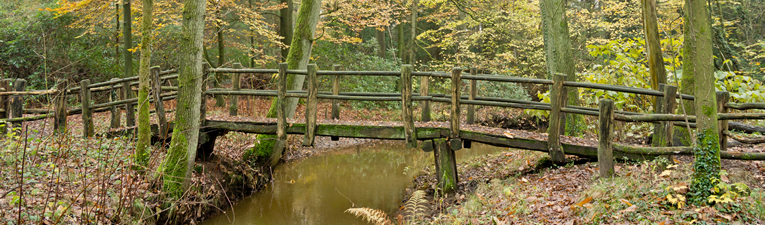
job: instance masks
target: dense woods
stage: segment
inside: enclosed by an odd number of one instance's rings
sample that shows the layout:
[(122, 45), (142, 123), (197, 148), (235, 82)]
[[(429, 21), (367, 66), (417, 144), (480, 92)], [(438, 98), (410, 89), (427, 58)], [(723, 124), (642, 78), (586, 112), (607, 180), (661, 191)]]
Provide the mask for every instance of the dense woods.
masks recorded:
[[(649, 155), (692, 155), (692, 172), (686, 167), (682, 191), (664, 186), (669, 197), (660, 196), (671, 209), (682, 209), (686, 202), (697, 207), (720, 206), (744, 196), (725, 197), (719, 189), (731, 189), (720, 157), (751, 160), (726, 151), (729, 137), (745, 143), (758, 144), (764, 121), (749, 120), (730, 130), (727, 118), (761, 119), (765, 97), (765, 4), (760, 0), (577, 0), (186, 0), (9, 0), (0, 2), (0, 89), (0, 102), (4, 135), (0, 149), (10, 153), (28, 139), (5, 125), (14, 102), (14, 113), (24, 113), (22, 105), (51, 109), (57, 135), (67, 135), (67, 104), (75, 101), (84, 122), (84, 142), (75, 145), (85, 151), (94, 135), (92, 111), (111, 111), (111, 129), (120, 126), (124, 107), (126, 127), (137, 127), (119, 147), (103, 147), (126, 152), (118, 165), (129, 164), (135, 185), (158, 190), (151, 200), (127, 202), (131, 209), (158, 215), (150, 219), (133, 221), (187, 223), (193, 210), (190, 190), (207, 180), (199, 177), (207, 168), (194, 162), (208, 156), (216, 137), (226, 135), (207, 130), (207, 111), (225, 110), (229, 116), (263, 116), (278, 119), (277, 131), (238, 140), (246, 144), (222, 176), (232, 184), (248, 183), (247, 190), (261, 189), (265, 171), (275, 167), (289, 152), (287, 121), (307, 117), (305, 146), (315, 146), (317, 95), (329, 96), (323, 90), (332, 90), (331, 119), (339, 119), (339, 93), (373, 93), (372, 101), (351, 101), (344, 108), (385, 112), (377, 114), (349, 113), (355, 119), (372, 117), (401, 122), (408, 147), (435, 150), (435, 173), (455, 182), (450, 186), (438, 179), (440, 191), (457, 191), (458, 169), (453, 152), (471, 144), (460, 139), (461, 101), (467, 100), (467, 124), (493, 125), (488, 117), (531, 123), (547, 135), (544, 148), (550, 155), (538, 163), (556, 168), (572, 162), (561, 139), (593, 140), (600, 137), (596, 158), (607, 157), (611, 164), (602, 164), (600, 179), (615, 175), (612, 150)], [(431, 100), (447, 106), (434, 106), (432, 121), (450, 123), (451, 134), (418, 144), (415, 121), (431, 121)], [(161, 89), (175, 90), (172, 139), (152, 137), (152, 129), (167, 133), (164, 108), (150, 103), (161, 98)], [(336, 74), (317, 76), (317, 71), (393, 71), (400, 75), (346, 77)], [(2, 165), (15, 171), (20, 158), (22, 189), (27, 146), (19, 156)], [(92, 108), (95, 101), (137, 98), (135, 110), (132, 102)], [(617, 141), (651, 145), (643, 140), (654, 140), (655, 149), (615, 147)], [(262, 90), (277, 98), (249, 97), (239, 89)], [(679, 160), (659, 156), (654, 166), (663, 169)], [(162, 70), (177, 71), (175, 83), (159, 77)], [(522, 110), (494, 110), (489, 106), (521, 106)], [(511, 76), (514, 82), (477, 82)], [(207, 104), (208, 88), (223, 94), (213, 94), (214, 104)], [(236, 72), (244, 67), (268, 72)], [(120, 211), (109, 222), (122, 223)], [(0, 188), (1, 200), (13, 191)], [(492, 140), (515, 137), (506, 132)], [(400, 102), (383, 99), (395, 93)], [(582, 208), (593, 197), (575, 204)], [(21, 95), (28, 95), (26, 103), (18, 103)], [(161, 125), (153, 129), (155, 113)], [(76, 88), (79, 97), (66, 96)], [(88, 88), (94, 83), (104, 90)], [(499, 98), (503, 103), (485, 103)], [(726, 213), (740, 213), (728, 207)], [(137, 80), (137, 90), (129, 85)], [(314, 101), (297, 98), (300, 94)], [(754, 108), (752, 115), (742, 112)]]

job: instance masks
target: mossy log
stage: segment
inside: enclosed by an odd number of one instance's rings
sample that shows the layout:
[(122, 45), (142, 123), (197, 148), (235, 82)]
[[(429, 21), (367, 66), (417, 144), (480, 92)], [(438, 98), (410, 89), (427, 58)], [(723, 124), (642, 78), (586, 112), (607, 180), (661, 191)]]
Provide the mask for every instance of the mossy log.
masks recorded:
[(741, 110), (760, 109), (765, 109), (765, 103), (740, 103), (726, 102), (724, 106), (727, 108)]

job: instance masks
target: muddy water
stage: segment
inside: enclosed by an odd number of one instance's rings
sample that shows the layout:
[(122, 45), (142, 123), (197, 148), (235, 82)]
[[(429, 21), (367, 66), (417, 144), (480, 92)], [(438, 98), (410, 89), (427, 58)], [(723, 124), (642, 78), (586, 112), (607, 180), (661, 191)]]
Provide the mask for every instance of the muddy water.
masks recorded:
[[(282, 164), (273, 171), (274, 181), (263, 190), (242, 200), (224, 214), (220, 214), (203, 222), (204, 225), (243, 224), (368, 224), (362, 220), (344, 212), (349, 207), (368, 207), (382, 210), (393, 214), (401, 203), (405, 193), (405, 188), (410, 185), (414, 175), (425, 166), (433, 163), (432, 153), (414, 149), (405, 149), (403, 141), (393, 143), (371, 143), (335, 150), (298, 161)], [(463, 161), (476, 156), (506, 150), (502, 148), (474, 143), (472, 149), (464, 149), (457, 152), (457, 161)]]

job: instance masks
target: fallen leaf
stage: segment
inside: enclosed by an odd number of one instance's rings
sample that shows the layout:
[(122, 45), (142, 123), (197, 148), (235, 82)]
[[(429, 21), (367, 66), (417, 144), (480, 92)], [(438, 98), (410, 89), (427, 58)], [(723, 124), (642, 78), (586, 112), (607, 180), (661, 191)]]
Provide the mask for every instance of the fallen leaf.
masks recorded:
[(670, 176), (672, 172), (672, 170), (664, 170), (659, 176), (659, 177), (665, 178)]
[(620, 211), (620, 213), (623, 213), (632, 212), (636, 211), (637, 207), (636, 205), (633, 205), (625, 209)]
[(619, 199), (619, 201), (620, 201), (628, 205), (628, 206), (632, 206), (632, 205), (628, 200), (624, 199)]
[(589, 196), (580, 202), (575, 205), (581, 207), (585, 204), (590, 203), (588, 202), (592, 201), (592, 197), (589, 197)]

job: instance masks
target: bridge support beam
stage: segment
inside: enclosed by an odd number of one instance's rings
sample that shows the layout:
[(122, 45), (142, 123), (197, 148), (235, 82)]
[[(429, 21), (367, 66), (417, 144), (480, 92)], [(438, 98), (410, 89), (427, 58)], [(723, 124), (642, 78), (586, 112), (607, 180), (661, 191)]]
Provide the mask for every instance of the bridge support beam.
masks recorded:
[(287, 89), (287, 75), (288, 63), (280, 63), (277, 78), (278, 82), (277, 85), (277, 102), (276, 106), (277, 118), (277, 139), (274, 143), (272, 153), (270, 157), (270, 166), (275, 166), (281, 158), (284, 151), (286, 147), (287, 135), (286, 107), (287, 103), (286, 93)]
[(452, 69), (451, 80), (451, 87), (450, 91), (451, 97), (450, 127), (450, 138), (454, 139), (459, 138), (460, 132), (460, 121), (461, 107), (460, 103), (461, 91), (461, 79), (462, 69), (457, 67)]
[[(229, 113), (230, 116), (237, 116), (238, 114), (238, 110), (239, 104), (238, 106), (240, 96), (238, 95), (229, 95), (230, 100)], [(240, 80), (240, 73), (233, 73), (232, 76), (232, 90), (234, 91), (238, 91), (241, 89)], [(234, 63), (233, 66), (234, 69), (242, 69), (242, 66), (243, 67), (241, 63)]]
[(413, 116), (412, 89), (412, 65), (403, 65), (401, 68), (401, 81), (402, 109), (402, 120), (404, 128), (405, 137), (408, 147), (413, 148), (417, 148), (417, 139)]
[(613, 176), (614, 172), (613, 145), (612, 147), (614, 124), (614, 101), (610, 99), (601, 99), (599, 103), (600, 110), (599, 117), (599, 121), (600, 125), (598, 133), (599, 140), (597, 152), (600, 177), (605, 178)]
[[(725, 131), (727, 131), (729, 126), (729, 120), (719, 120), (719, 135), (720, 151), (726, 151), (728, 144), (727, 140), (727, 136), (725, 135)], [(716, 92), (718, 113), (728, 113), (728, 108), (725, 107), (725, 104), (729, 102), (730, 98), (729, 92)]]
[[(8, 119), (10, 110), (9, 103), (9, 96), (5, 95), (1, 96), (0, 97), (0, 119)], [(10, 79), (0, 79), (0, 88), (5, 89), (6, 93), (12, 91), (10, 84)], [(4, 135), (6, 134), (8, 130), (9, 124), (1, 123), (0, 124), (0, 135)]]
[(55, 93), (54, 102), (54, 132), (61, 134), (66, 133), (67, 125), (66, 116), (67, 118), (66, 99), (67, 101), (66, 95), (66, 91), (67, 83), (65, 79), (59, 79), (57, 82), (56, 87), (58, 91)]
[[(667, 85), (663, 84), (659, 84), (659, 91), (662, 91), (664, 93), (664, 97), (656, 97), (656, 106), (655, 113), (660, 114), (674, 114), (675, 110), (677, 106), (676, 100), (678, 87), (674, 86)], [(662, 121), (658, 124), (654, 125), (654, 133), (652, 137), (652, 147), (668, 147), (672, 146), (673, 133), (674, 127), (674, 123), (671, 121)]]
[[(118, 106), (114, 105), (110, 107), (110, 128), (112, 129), (116, 129), (120, 127), (121, 121), (121, 111)], [(116, 91), (116, 83), (111, 85), (110, 94), (110, 102), (114, 102), (119, 100), (121, 98), (121, 92)], [(118, 79), (117, 78), (113, 78), (109, 81), (113, 81)]]
[[(331, 119), (334, 120), (339, 120), (339, 114), (340, 108), (339, 106), (340, 100), (336, 99), (332, 99), (331, 102), (332, 107), (331, 108)], [(339, 95), (341, 75), (334, 75), (332, 78), (332, 95)], [(336, 71), (341, 71), (342, 69), (341, 65), (339, 65), (335, 64), (334, 66), (333, 64), (333, 70)], [(338, 141), (340, 137), (334, 136), (332, 136), (331, 139), (333, 141)]]
[[(430, 100), (425, 100), (421, 102), (422, 110), (421, 121), (424, 122), (430, 122), (431, 120)], [(429, 82), (430, 76), (421, 76), (420, 91), (420, 96), (428, 96), (429, 94)], [(423, 72), (427, 72), (429, 68), (428, 66), (424, 65), (419, 69)]]
[(307, 66), (307, 71), (308, 89), (307, 91), (308, 97), (306, 101), (305, 115), (306, 125), (306, 131), (304, 137), (303, 146), (313, 146), (315, 138), (317, 125), (317, 119), (318, 101), (317, 97), (318, 91), (317, 69), (318, 69), (316, 64), (311, 64)]
[(167, 118), (165, 113), (164, 104), (161, 94), (162, 94), (162, 90), (161, 85), (162, 81), (160, 77), (160, 67), (156, 66), (151, 68), (151, 71), (153, 79), (153, 95), (155, 107), (155, 113), (158, 119), (158, 132), (159, 138), (163, 140), (167, 138), (168, 130), (168, 125)]
[(433, 149), (436, 168), (437, 173), (438, 187), (442, 192), (447, 193), (453, 192), (457, 189), (458, 179), (456, 161), (455, 152), (445, 138), (433, 140)]
[[(126, 125), (127, 127), (131, 127), (135, 126), (135, 116), (136, 112), (133, 106), (133, 103), (127, 103), (123, 106), (125, 107), (126, 119)], [(127, 80), (126, 80), (122, 82), (122, 94), (123, 100), (125, 100), (133, 98), (133, 94), (132, 89), (130, 85), (131, 81)]]
[(557, 73), (553, 75), (553, 83), (550, 88), (550, 93), (551, 109), (549, 115), (548, 138), (548, 144), (550, 159), (557, 164), (565, 161), (565, 156), (560, 141), (560, 134), (565, 130), (565, 124), (560, 124), (566, 116), (561, 112), (561, 108), (565, 105), (567, 95), (563, 85), (564, 79), (566, 75)]
[(83, 138), (86, 139), (92, 137), (94, 134), (94, 127), (92, 118), (91, 99), (91, 92), (88, 87), (91, 83), (89, 79), (85, 79), (80, 82), (81, 86), (80, 92), (81, 98), (82, 113), (83, 131)]

